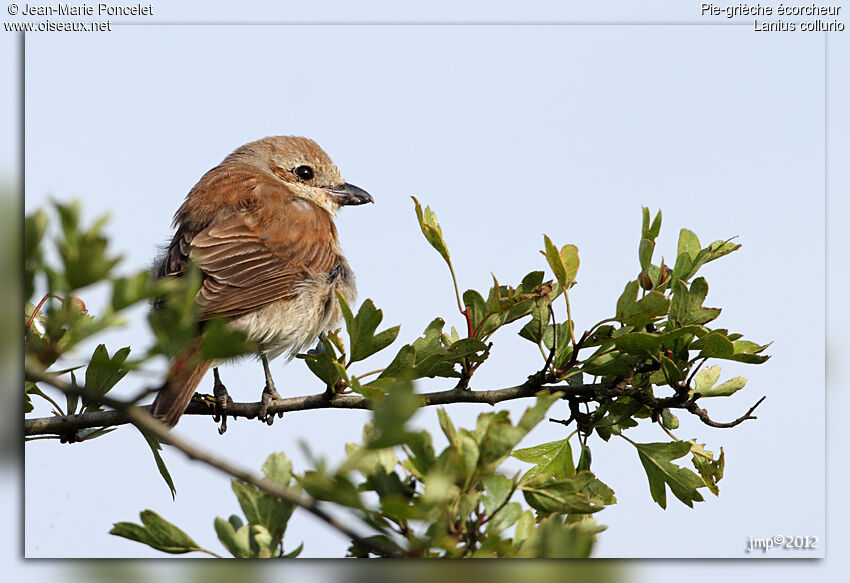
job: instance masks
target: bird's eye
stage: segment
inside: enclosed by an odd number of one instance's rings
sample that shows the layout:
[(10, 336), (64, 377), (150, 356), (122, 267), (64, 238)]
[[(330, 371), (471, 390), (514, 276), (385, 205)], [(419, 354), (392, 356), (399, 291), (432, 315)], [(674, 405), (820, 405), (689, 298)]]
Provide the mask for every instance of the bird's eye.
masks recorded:
[(296, 168), (294, 172), (298, 178), (304, 181), (309, 181), (314, 177), (314, 173), (312, 167), (305, 165), (303, 165)]

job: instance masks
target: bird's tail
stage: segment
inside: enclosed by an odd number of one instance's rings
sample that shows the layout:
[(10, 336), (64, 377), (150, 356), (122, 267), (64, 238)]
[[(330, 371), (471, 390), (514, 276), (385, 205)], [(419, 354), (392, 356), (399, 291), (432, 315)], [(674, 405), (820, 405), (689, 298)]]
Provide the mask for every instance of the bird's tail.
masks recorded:
[(166, 381), (158, 392), (150, 410), (151, 415), (159, 419), (171, 427), (175, 426), (187, 407), (193, 396), (198, 385), (211, 366), (212, 361), (200, 359), (200, 343), (198, 339), (174, 359)]

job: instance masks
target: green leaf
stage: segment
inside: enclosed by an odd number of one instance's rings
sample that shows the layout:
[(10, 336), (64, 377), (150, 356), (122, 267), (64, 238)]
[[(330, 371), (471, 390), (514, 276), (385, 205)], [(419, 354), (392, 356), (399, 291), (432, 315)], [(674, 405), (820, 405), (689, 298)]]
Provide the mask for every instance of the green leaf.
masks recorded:
[(636, 357), (625, 355), (617, 351), (604, 351), (600, 348), (597, 352), (592, 355), (586, 360), (582, 370), (586, 374), (605, 378), (614, 377), (622, 377), (629, 376), (633, 371), (633, 365), (636, 361)]
[(466, 290), (463, 295), (463, 301), (464, 305), (469, 311), (472, 324), (473, 330), (477, 329), (489, 314), (486, 302), (479, 292), (475, 290)]
[(307, 471), (304, 475), (298, 478), (298, 482), (309, 494), (315, 498), (358, 509), (364, 509), (363, 502), (357, 489), (345, 476), (336, 475), (331, 477), (315, 471)]
[(234, 516), (228, 521), (218, 517), (214, 520), (214, 527), (220, 542), (236, 558), (253, 558), (256, 556), (251, 548), (250, 529), (248, 525), (234, 527), (232, 520), (234, 518), (239, 518)]
[(715, 460), (712, 452), (704, 449), (705, 444), (697, 444), (695, 440), (690, 440), (691, 448), (691, 452), (693, 455), (692, 461), (707, 487), (713, 494), (718, 495), (719, 491), (717, 484), (723, 476), (725, 462), (723, 449), (721, 446), (719, 459)]
[(411, 197), (414, 202), (417, 219), (421, 230), (426, 239), (439, 254), (444, 258), (450, 269), (452, 268), (448, 249), (444, 241), (442, 231), (435, 214), (432, 209), (428, 206), (423, 210), (419, 202), (415, 197)]
[(523, 493), (528, 504), (544, 515), (555, 513), (559, 514), (572, 513), (585, 514), (597, 512), (613, 501), (613, 492), (600, 482), (595, 477), (591, 472), (582, 471), (569, 478), (553, 479), (540, 475), (528, 483), (519, 486)]
[(590, 448), (586, 445), (582, 445), (582, 448), (580, 456), (579, 461), (576, 467), (576, 471), (590, 470), (592, 458)]
[(196, 542), (183, 531), (151, 510), (146, 510), (139, 513), (143, 525), (127, 522), (119, 522), (110, 530), (110, 534), (143, 543), (157, 550), (173, 554), (180, 554), (195, 551), (205, 551)]
[(302, 541), (297, 548), (290, 552), (282, 555), (280, 558), (285, 559), (292, 559), (296, 558), (300, 555), (303, 550), (304, 545)]
[(651, 261), (655, 246), (654, 240), (643, 238), (639, 245), (639, 261), (641, 268), (644, 273), (647, 273), (651, 265)]
[(650, 227), (650, 213), (648, 207), (642, 207), (642, 228), (641, 235), (642, 239), (648, 239), (653, 240), (659, 236), (662, 218), (662, 212), (659, 210), (653, 220)]
[[(95, 349), (87, 366), (85, 376), (86, 390), (99, 395), (103, 395), (113, 388), (130, 370), (124, 365), (130, 352), (130, 347), (119, 348), (110, 359), (105, 345), (100, 344)], [(86, 411), (94, 411), (100, 407), (96, 404), (91, 404), (86, 407)]]
[(561, 393), (552, 393), (540, 392), (537, 396), (537, 401), (534, 406), (527, 409), (516, 426), (512, 425), (505, 410), (495, 414), (486, 413), (479, 416), (476, 433), (480, 440), (480, 466), (495, 468), (509, 455), (514, 448), (544, 417), (551, 405), (561, 397)]
[(688, 255), (694, 261), (701, 250), (701, 246), (698, 238), (696, 234), (685, 228), (681, 228), (680, 233), (677, 251), (677, 256), (684, 254)]
[(708, 397), (729, 396), (741, 389), (746, 385), (747, 379), (739, 376), (731, 379), (719, 385), (708, 390), (704, 393), (700, 392), (701, 397)]
[(157, 439), (143, 430), (139, 429), (151, 450), (154, 457), (157, 468), (161, 476), (169, 488), (173, 500), (176, 496), (176, 489), (167, 467), (160, 454), (161, 445)]
[(57, 246), (64, 269), (64, 274), (69, 290), (60, 290), (65, 292), (85, 287), (108, 278), (112, 269), (119, 261), (120, 257), (112, 257), (107, 254), (108, 239), (100, 232), (107, 219), (106, 215), (101, 217), (87, 231), (81, 228), (79, 222), (80, 208), (78, 202), (67, 206), (54, 201), (54, 206), (60, 216), (62, 231), (57, 240)]
[(111, 304), (112, 310), (117, 312), (153, 296), (154, 290), (151, 284), (151, 275), (149, 271), (145, 270), (138, 273), (131, 277), (125, 277), (117, 278), (112, 281), (112, 295)]
[(704, 324), (718, 317), (722, 310), (715, 308), (704, 308), (702, 304), (708, 292), (708, 286), (704, 278), (698, 278), (692, 282), (690, 290), (681, 279), (674, 279), (672, 283), (673, 296), (669, 311), (671, 319), (677, 321), (680, 325), (697, 324)]
[(749, 341), (735, 340), (733, 343), (734, 353), (726, 359), (752, 364), (761, 364), (770, 358), (770, 356), (759, 354), (771, 345), (770, 344), (760, 345)]
[(679, 426), (679, 422), (678, 417), (674, 414), (667, 408), (662, 410), (661, 422), (663, 427), (669, 430), (676, 430)]
[(716, 383), (719, 379), (721, 372), (721, 368), (715, 365), (714, 366), (704, 367), (695, 374), (693, 378), (693, 387), (692, 393), (697, 393), (704, 394), (710, 390)]
[(414, 394), (412, 382), (408, 381), (386, 382), (387, 397), (374, 406), (374, 423), (375, 437), (366, 444), (369, 449), (379, 449), (401, 444), (407, 443), (412, 434), (405, 427), (406, 422), (411, 418), (421, 405), (421, 401), (418, 396)]
[(686, 371), (682, 369), (679, 365), (669, 358), (665, 356), (660, 356), (659, 358), (661, 365), (661, 370), (663, 373), (667, 384), (671, 386), (675, 386), (686, 378)]
[(354, 316), (345, 300), (341, 295), (337, 293), (350, 341), (350, 350), (349, 363), (363, 360), (392, 344), (398, 336), (400, 326), (395, 326), (376, 334), (376, 330), (382, 320), (383, 316), (381, 309), (376, 309), (372, 301), (368, 299), (362, 303), (356, 316)]
[(697, 358), (728, 358), (734, 354), (734, 347), (732, 342), (723, 334), (717, 331), (712, 331), (692, 343), (688, 348), (694, 350), (700, 350)]
[(503, 506), (514, 491), (514, 481), (504, 476), (496, 475), (486, 477), (482, 481), (485, 489), (485, 493), (482, 497), (485, 512), (489, 517), (498, 509)]
[(502, 507), (487, 524), (487, 532), (491, 535), (497, 535), (517, 522), (521, 518), (523, 510), (521, 505), (517, 502), (511, 502)]
[(262, 467), (262, 471), (269, 480), (281, 486), (287, 487), (292, 479), (292, 462), (282, 453), (273, 453), (267, 458)]
[(521, 515), (517, 523), (513, 540), (513, 544), (517, 547), (533, 533), (535, 528), (535, 524), (534, 515), (531, 510), (526, 510)]
[(517, 556), (521, 558), (585, 558), (589, 557), (598, 533), (606, 528), (598, 525), (592, 517), (586, 516), (581, 520), (565, 524), (563, 519), (559, 516), (555, 515), (541, 521), (522, 544)]
[(341, 374), (338, 367), (339, 363), (337, 353), (331, 341), (326, 337), (321, 337), (322, 348), (320, 352), (309, 352), (305, 354), (298, 354), (296, 357), (304, 360), (313, 374), (325, 383), (327, 387), (333, 387), (341, 380)]
[(378, 378), (383, 379), (410, 380), (426, 377), (461, 377), (455, 366), (466, 358), (476, 362), (486, 359), (487, 347), (481, 340), (474, 338), (465, 338), (446, 346), (442, 343), (444, 321), (439, 317), (428, 325), (423, 336), (417, 339), (411, 344), (403, 347)]
[(616, 319), (626, 325), (642, 328), (653, 321), (667, 314), (670, 307), (670, 301), (660, 292), (656, 290), (651, 291), (639, 300), (637, 299), (639, 284), (636, 279), (627, 284), (617, 303)]
[(523, 480), (527, 480), (539, 474), (545, 474), (557, 478), (565, 478), (575, 476), (575, 469), (573, 462), (572, 451), (568, 439), (546, 443), (533, 447), (515, 450), (512, 455), (517, 459), (536, 465), (523, 476)]
[(682, 457), (691, 451), (691, 446), (689, 442), (678, 441), (662, 443), (648, 443), (642, 444), (631, 442), (636, 448), (649, 481), (650, 490), (653, 500), (663, 508), (666, 508), (666, 485), (677, 498), (685, 504), (692, 508), (694, 501), (703, 501), (703, 497), (696, 489), (706, 486), (702, 479), (692, 471), (675, 465), (670, 461)]
[[(261, 525), (267, 529), (272, 540), (271, 547), (276, 547), (282, 539), (286, 529), (288, 521), (294, 509), (294, 505), (265, 492), (250, 484), (237, 480), (232, 480), (231, 485), (246, 518), (251, 525)], [(263, 471), (269, 480), (281, 486), (288, 487), (291, 476), (291, 465), (282, 452), (269, 456), (263, 466)]]
[(579, 265), (578, 248), (574, 245), (564, 245), (559, 252), (548, 236), (544, 235), (544, 245), (545, 249), (541, 252), (546, 258), (562, 289), (568, 289), (575, 283), (575, 279)]

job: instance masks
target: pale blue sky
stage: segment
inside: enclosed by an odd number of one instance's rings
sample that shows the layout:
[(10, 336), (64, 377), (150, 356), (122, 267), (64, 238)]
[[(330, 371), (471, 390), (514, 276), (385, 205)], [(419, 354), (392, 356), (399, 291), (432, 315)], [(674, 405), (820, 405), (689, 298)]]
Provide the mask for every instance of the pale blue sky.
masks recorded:
[[(114, 249), (124, 254), (127, 272), (145, 266), (170, 234), (170, 217), (196, 179), (238, 145), (268, 134), (298, 134), (315, 138), (337, 163), (346, 179), (372, 192), (376, 205), (344, 210), (338, 220), (342, 244), (358, 278), (361, 299), (372, 298), (407, 343), (437, 314), (458, 323), (446, 268), (418, 233), (409, 196), (414, 195), (437, 211), (463, 288), (487, 289), (492, 271), (502, 282), (516, 282), (529, 270), (543, 268), (542, 234), (579, 247), (582, 264), (571, 302), (579, 330), (609, 315), (624, 283), (637, 272), (636, 250), (641, 205), (664, 210), (664, 223), (657, 253), (672, 259), (679, 227), (689, 227), (705, 242), (738, 234), (742, 250), (706, 268), (710, 305), (725, 308), (719, 322), (759, 342), (773, 341), (771, 361), (760, 367), (723, 365), (724, 377), (747, 376), (748, 388), (709, 407), (715, 419), (733, 419), (766, 394), (758, 419), (731, 430), (714, 430), (683, 417), (678, 435), (727, 452), (727, 468), (720, 495), (690, 509), (672, 499), (665, 512), (652, 502), (639, 460), (627, 442), (592, 440), (595, 472), (617, 492), (618, 503), (597, 516), (609, 529), (599, 537), (595, 557), (743, 557), (747, 538), (779, 534), (824, 537), (824, 165), (824, 36), (820, 34), (757, 34), (747, 26), (429, 26), (384, 24), (356, 26), (119, 26), (104, 35), (29, 34), (26, 46), (26, 209), (43, 206), (48, 196), (83, 199), (88, 218), (109, 211)], [(201, 545), (219, 549), (211, 519), (238, 511), (228, 480), (169, 451), (166, 457), (179, 490), (173, 503), (137, 433), (125, 427), (106, 438), (70, 448), (39, 441), (26, 448), (25, 554), (32, 557), (161, 556), (145, 547), (106, 535), (113, 521), (137, 519), (137, 511), (150, 507), (189, 531)], [(270, 428), (241, 420), (221, 439), (209, 419), (184, 419), (177, 430), (255, 469), (271, 451), (284, 451), (304, 470), (297, 442), (304, 439), (315, 453), (338, 460), (347, 441), (358, 440), (365, 413), (307, 412), (289, 415)], [(410, 21), (455, 20), (664, 21), (701, 22), (696, 7), (636, 12), (623, 3), (592, 13), (537, 4), (526, 13), (501, 3), (491, 12), (415, 12), (393, 16)], [(496, 336), (492, 360), (482, 367), (472, 388), (494, 388), (518, 383), (540, 363), (534, 347), (507, 330)], [(161, 21), (305, 20), (386, 21), (378, 12), (293, 13), (254, 4), (239, 12), (162, 9)], [(288, 532), (289, 546), (305, 540), (305, 556), (341, 556), (347, 544), (319, 523), (296, 513)], [(263, 383), (258, 364), (221, 371), (236, 400), (255, 400)], [(300, 362), (272, 367), (281, 392), (307, 394), (321, 389)], [(138, 322), (106, 340), (111, 347), (145, 345), (143, 325)], [(829, 37), (832, 65), (847, 64), (844, 35)], [(559, 439), (563, 428), (550, 424), (536, 429), (527, 444)], [(482, 408), (454, 405), (456, 424), (468, 427)], [(664, 441), (660, 429), (648, 425), (632, 431), (639, 441)], [(436, 411), (424, 410), (414, 419), (421, 427), (436, 428)], [(846, 76), (833, 75), (833, 91), (846, 93)], [(830, 201), (831, 212), (847, 208), (840, 197)], [(101, 299), (95, 290), (86, 304), (95, 311)], [(127, 395), (146, 379), (124, 382)], [(515, 416), (529, 403), (507, 405)], [(447, 388), (437, 380), (419, 389)]]

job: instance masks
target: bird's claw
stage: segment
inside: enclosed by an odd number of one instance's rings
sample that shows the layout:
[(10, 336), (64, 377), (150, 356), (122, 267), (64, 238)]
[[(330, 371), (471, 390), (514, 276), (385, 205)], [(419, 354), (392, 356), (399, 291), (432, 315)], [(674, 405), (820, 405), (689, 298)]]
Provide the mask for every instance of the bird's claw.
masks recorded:
[(215, 422), (221, 422), (218, 431), (221, 436), (227, 429), (227, 414), (228, 402), (231, 401), (230, 397), (225, 386), (221, 381), (218, 374), (217, 369), (214, 369), (214, 383), (215, 413), (213, 417)]
[[(263, 391), (259, 409), (258, 412), (258, 418), (261, 422), (265, 422), (270, 426), (274, 423), (275, 414), (268, 415), (268, 407), (272, 401), (281, 399), (280, 395), (276, 390), (274, 386), (267, 384)], [(278, 418), (283, 416), (283, 412), (278, 412), (277, 414)]]

